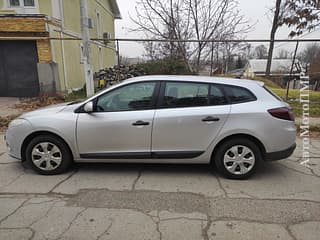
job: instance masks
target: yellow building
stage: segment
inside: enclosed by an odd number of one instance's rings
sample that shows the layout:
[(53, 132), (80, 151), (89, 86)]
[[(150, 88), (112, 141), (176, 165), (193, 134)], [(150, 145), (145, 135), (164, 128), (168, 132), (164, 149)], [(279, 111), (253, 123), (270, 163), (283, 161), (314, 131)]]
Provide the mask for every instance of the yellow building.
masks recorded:
[[(46, 93), (68, 92), (84, 87), (85, 79), (83, 59), (83, 52), (80, 9), (80, 0), (0, 0), (0, 96), (16, 96), (20, 97), (33, 96)], [(88, 25), (90, 29), (90, 39), (114, 38), (114, 21), (121, 18), (116, 0), (88, 0)], [(102, 68), (115, 65), (116, 50), (113, 42), (91, 41), (91, 60), (93, 72), (97, 71)]]

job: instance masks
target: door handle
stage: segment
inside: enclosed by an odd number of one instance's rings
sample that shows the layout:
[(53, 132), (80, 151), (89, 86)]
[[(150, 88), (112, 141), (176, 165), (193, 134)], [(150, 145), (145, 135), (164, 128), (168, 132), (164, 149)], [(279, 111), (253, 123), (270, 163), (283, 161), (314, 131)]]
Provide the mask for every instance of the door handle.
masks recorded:
[(145, 126), (151, 124), (148, 122), (146, 122), (144, 121), (139, 120), (131, 124), (134, 126)]
[(216, 121), (214, 122), (221, 120), (219, 118), (210, 116), (208, 116), (202, 119), (203, 122), (211, 122)]

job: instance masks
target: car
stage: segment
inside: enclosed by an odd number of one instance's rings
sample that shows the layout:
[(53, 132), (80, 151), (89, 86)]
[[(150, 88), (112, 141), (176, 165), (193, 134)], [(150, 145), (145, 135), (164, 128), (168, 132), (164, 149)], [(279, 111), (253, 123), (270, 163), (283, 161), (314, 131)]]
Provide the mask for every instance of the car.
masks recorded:
[(254, 173), (261, 162), (286, 158), (292, 154), (295, 148), (296, 128), (294, 122), (294, 116), (289, 105), (265, 87), (263, 82), (240, 79), (193, 76), (180, 76), (161, 75), (157, 76), (146, 76), (131, 78), (100, 92), (84, 101), (67, 103), (47, 107), (23, 114), (9, 124), (5, 137), (7, 143), (9, 155), (27, 162), (36, 172), (46, 175), (58, 174), (64, 172), (75, 162), (124, 162), (206, 164), (215, 168), (225, 177), (235, 179), (246, 179)]

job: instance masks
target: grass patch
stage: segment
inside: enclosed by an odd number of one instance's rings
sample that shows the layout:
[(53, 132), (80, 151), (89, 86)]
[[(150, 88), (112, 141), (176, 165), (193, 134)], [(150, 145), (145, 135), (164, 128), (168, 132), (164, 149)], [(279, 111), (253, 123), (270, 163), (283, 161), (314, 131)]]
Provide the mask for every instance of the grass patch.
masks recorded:
[[(288, 99), (287, 101), (293, 109), (294, 112), (297, 117), (301, 116), (303, 111), (302, 109), (302, 105), (300, 102), (300, 90), (298, 89), (290, 89), (289, 92)], [(319, 117), (320, 115), (320, 92), (310, 90), (309, 93), (310, 104), (309, 107), (309, 113), (311, 117)], [(270, 88), (271, 90), (283, 99), (287, 98), (286, 97), (286, 89), (276, 88)]]
[[(299, 101), (300, 95), (300, 90), (298, 89), (289, 89), (289, 93), (288, 98), (290, 100), (295, 100)], [(310, 97), (310, 101), (313, 102), (318, 102), (319, 105), (320, 103), (320, 93), (319, 91), (315, 91), (311, 90), (309, 92)], [(284, 99), (286, 98), (286, 89), (270, 87), (271, 90), (279, 96)]]
[[(319, 117), (320, 115), (320, 103), (311, 102), (309, 106), (309, 113), (311, 117)], [(300, 116), (302, 115), (302, 104), (298, 101), (287, 101), (293, 109), (295, 116), (301, 117)]]
[[(300, 102), (300, 89), (289, 89), (288, 101), (284, 99), (286, 99), (286, 92), (287, 90), (282, 88), (273, 82), (267, 79), (263, 78), (256, 78), (253, 80), (256, 80), (263, 81), (268, 88), (269, 89), (287, 102), (288, 102), (293, 109), (294, 113), (298, 117), (302, 115), (302, 105)], [(309, 92), (309, 98), (310, 102), (309, 109), (309, 113), (311, 117), (320, 117), (320, 92), (311, 90)]]

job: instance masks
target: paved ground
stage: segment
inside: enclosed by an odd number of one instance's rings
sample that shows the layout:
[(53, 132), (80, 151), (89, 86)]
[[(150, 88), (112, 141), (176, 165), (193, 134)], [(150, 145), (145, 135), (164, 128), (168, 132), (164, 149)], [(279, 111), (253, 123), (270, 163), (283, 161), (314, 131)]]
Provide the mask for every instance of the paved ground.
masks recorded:
[(273, 239), (310, 239), (318, 240), (320, 235), (320, 141), (313, 139), (311, 152), (312, 169), (308, 169), (299, 164), (301, 153), (300, 146), (291, 158), (278, 162), (263, 164), (259, 172), (252, 179), (244, 181), (227, 180), (209, 172), (206, 166), (159, 165), (91, 164), (77, 165), (73, 171), (59, 176), (41, 176), (24, 167), (17, 161), (9, 158), (5, 152), (3, 138), (0, 134), (0, 239), (86, 239), (199, 239)]
[(15, 105), (19, 103), (21, 103), (20, 102), (19, 98), (9, 97), (0, 97), (0, 116), (6, 116), (14, 114), (18, 114), (20, 113), (19, 110), (15, 109)]

